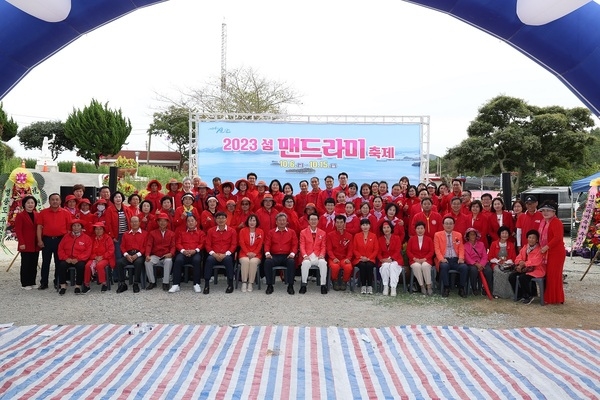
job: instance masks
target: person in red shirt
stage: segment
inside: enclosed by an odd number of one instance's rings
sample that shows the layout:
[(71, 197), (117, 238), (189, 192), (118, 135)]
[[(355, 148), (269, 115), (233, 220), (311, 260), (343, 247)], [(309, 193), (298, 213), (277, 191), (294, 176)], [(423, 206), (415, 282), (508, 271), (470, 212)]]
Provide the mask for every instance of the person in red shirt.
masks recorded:
[(451, 184), (452, 188), (452, 191), (443, 197), (441, 204), (442, 210), (441, 208), (440, 214), (449, 213), (451, 210), (450, 206), (451, 200), (455, 197), (461, 198), (462, 194), (462, 181), (459, 179), (453, 179)]
[(174, 222), (176, 232), (177, 231), (182, 231), (186, 229), (187, 218), (191, 215), (195, 216), (196, 221), (200, 221), (200, 215), (197, 209), (193, 206), (194, 200), (194, 196), (190, 193), (185, 193), (181, 198), (182, 205), (175, 209)]
[(66, 284), (68, 268), (75, 267), (75, 294), (81, 294), (81, 288), (84, 278), (84, 272), (85, 264), (90, 257), (92, 250), (92, 239), (88, 236), (82, 233), (82, 224), (80, 220), (74, 219), (71, 222), (71, 232), (63, 236), (58, 247), (58, 254), (60, 261), (57, 268), (59, 288), (59, 295), (65, 295), (67, 286)]
[(350, 195), (349, 194), (348, 175), (346, 172), (342, 172), (338, 174), (338, 181), (339, 185), (333, 189), (334, 191), (334, 195), (338, 196), (336, 194), (342, 191), (343, 191), (346, 196)]
[(282, 210), (287, 216), (288, 222), (288, 227), (294, 231), (298, 236), (301, 230), (300, 227), (299, 219), (296, 213), (295, 208), (295, 204), (293, 195), (285, 195), (284, 197), (283, 204), (284, 206)]
[(234, 200), (235, 202), (236, 197), (232, 193), (234, 186), (234, 182), (227, 181), (220, 185), (220, 193), (216, 197), (218, 201), (218, 205), (217, 207), (218, 211), (226, 212), (227, 208), (227, 200)]
[(361, 285), (361, 294), (373, 294), (372, 284), (373, 278), (373, 271), (379, 250), (377, 237), (374, 233), (370, 232), (370, 223), (368, 219), (361, 219), (361, 231), (354, 236), (352, 245), (353, 249), (354, 257), (353, 261), (355, 266), (359, 268)]
[(200, 181), (197, 188), (197, 195), (194, 203), (195, 207), (198, 211), (200, 213), (207, 209), (207, 201), (210, 196), (208, 192), (208, 185), (206, 182)]
[(244, 197), (240, 199), (240, 209), (236, 211), (233, 220), (232, 227), (235, 228), (238, 233), (246, 226), (246, 222), (249, 216), (254, 214), (252, 212), (253, 206), (252, 202), (249, 197)]
[(346, 216), (338, 214), (335, 218), (335, 230), (327, 234), (327, 256), (333, 282), (333, 289), (336, 291), (345, 291), (353, 271), (352, 258), (352, 247), (353, 235), (345, 229)]
[(164, 291), (169, 290), (170, 275), (172, 267), (175, 250), (175, 235), (173, 231), (168, 229), (169, 221), (169, 216), (164, 213), (159, 213), (156, 218), (158, 224), (158, 228), (149, 232), (147, 237), (145, 251), (145, 268), (149, 284), (145, 290), (150, 290), (156, 287), (156, 281), (154, 273), (154, 266), (163, 267), (163, 283), (162, 287)]
[(268, 192), (262, 200), (262, 206), (256, 212), (257, 217), (259, 221), (259, 225), (262, 227), (263, 231), (268, 232), (276, 226), (276, 215), (279, 213), (273, 208), (274, 202), (272, 197)]
[(408, 242), (406, 250), (409, 262), (412, 272), (416, 278), (421, 288), (421, 292), (429, 296), (433, 295), (432, 285), (431, 270), (433, 266), (433, 258), (435, 250), (433, 239), (426, 235), (425, 223), (418, 220), (415, 224), (415, 235), (411, 236)]
[(318, 198), (316, 204), (319, 215), (323, 215), (326, 212), (325, 207), (325, 201), (330, 198), (334, 200), (335, 205), (335, 194), (333, 189), (334, 181), (334, 177), (327, 175), (324, 180), (326, 188), (319, 193)]
[[(42, 210), (39, 214), (36, 223), (37, 226), (36, 231), (37, 244), (42, 250), (42, 262), (40, 284), (38, 288), (40, 290), (48, 289), (48, 284), (51, 260), (54, 255), (55, 272), (59, 263), (58, 247), (61, 240), (70, 230), (72, 217), (70, 213), (60, 207), (61, 201), (61, 196), (57, 193), (52, 193), (48, 198), (50, 207)], [(55, 284), (58, 284), (58, 280), (56, 280)]]
[(424, 198), (421, 203), (422, 211), (418, 213), (411, 219), (409, 232), (409, 236), (416, 236), (416, 231), (414, 227), (416, 227), (416, 223), (420, 221), (424, 223), (426, 228), (426, 235), (433, 239), (435, 232), (443, 230), (443, 226), (442, 217), (438, 212), (432, 211), (433, 204), (430, 198)]
[(245, 227), (240, 230), (238, 235), (239, 251), (239, 260), (240, 264), (242, 285), (241, 292), (253, 292), (253, 282), (259, 265), (262, 259), (262, 249), (265, 238), (264, 231), (258, 227), (259, 222), (255, 214), (250, 214), (245, 222)]
[(37, 267), (40, 249), (37, 243), (36, 236), (36, 225), (39, 213), (36, 211), (37, 201), (34, 196), (25, 196), (21, 202), (23, 209), (15, 218), (14, 229), (18, 242), (18, 250), (21, 256), (20, 277), (22, 288), (26, 290), (31, 290), (36, 285)]
[(340, 191), (336, 193), (335, 201), (336, 200), (335, 206), (334, 210), (335, 214), (343, 214), (345, 213), (346, 201), (346, 195), (344, 191)]
[(76, 218), (82, 220), (84, 227), (83, 229), (85, 233), (92, 237), (94, 234), (92, 226), (95, 221), (95, 215), (90, 211), (91, 205), (90, 200), (86, 198), (82, 198), (78, 205), (79, 212), (76, 214)]
[(451, 200), (450, 205), (450, 213), (445, 214), (443, 218), (450, 216), (455, 220), (454, 230), (460, 233), (463, 238), (470, 223), (470, 217), (462, 212), (462, 200), (458, 197), (456, 197)]
[(311, 190), (307, 195), (307, 203), (312, 203), (316, 205), (318, 203), (319, 197), (321, 190), (319, 186), (320, 182), (318, 177), (312, 177), (310, 180)]
[(263, 200), (266, 195), (268, 195), (266, 182), (261, 180), (257, 183), (256, 190), (256, 200), (254, 203), (254, 211), (257, 211), (262, 205)]
[(461, 197), (462, 205), (461, 203), (462, 211), (463, 213), (469, 215), (467, 214), (471, 214), (471, 210), (472, 194), (470, 190), (463, 190)]
[(179, 182), (176, 178), (172, 178), (167, 182), (166, 187), (167, 191), (166, 195), (170, 197), (174, 208), (181, 204), (181, 197), (183, 194), (182, 188), (183, 186), (182, 182)]
[(153, 210), (159, 210), (161, 207), (161, 200), (163, 195), (160, 191), (162, 190), (162, 186), (158, 180), (154, 179), (148, 182), (146, 189), (149, 193), (145, 196), (144, 200), (148, 200), (148, 201), (152, 202)]
[(234, 184), (237, 191), (235, 194), (235, 201), (238, 206), (238, 210), (240, 208), (240, 204), (241, 200), (245, 197), (249, 198), (253, 200), (255, 199), (255, 193), (249, 190), (249, 182), (245, 179), (240, 179)]
[(356, 213), (355, 207), (353, 202), (348, 201), (345, 206), (345, 211), (342, 215), (346, 216), (345, 225), (347, 231), (352, 235), (356, 234), (356, 233), (360, 232), (360, 219)]
[(205, 245), (206, 235), (198, 227), (197, 218), (193, 214), (186, 217), (186, 229), (179, 232), (176, 237), (176, 249), (178, 253), (175, 257), (173, 265), (173, 284), (168, 293), (174, 293), (180, 291), (180, 285), (182, 272), (185, 265), (192, 265), (194, 284), (193, 289), (196, 294), (202, 291), (200, 286), (201, 272), (201, 251)]
[(128, 288), (125, 282), (126, 277), (125, 268), (128, 265), (134, 265), (134, 277), (133, 292), (137, 294), (140, 290), (142, 268), (144, 268), (144, 254), (146, 246), (146, 239), (149, 233), (140, 228), (140, 216), (133, 216), (130, 220), (130, 230), (123, 235), (121, 242), (121, 249), (123, 257), (117, 261), (116, 267), (119, 285), (116, 293), (121, 293), (127, 290)]
[(315, 213), (308, 216), (309, 226), (300, 232), (300, 256), (302, 259), (301, 270), (302, 276), (301, 283), (300, 294), (305, 294), (307, 289), (307, 280), (311, 266), (316, 266), (319, 268), (321, 289), (321, 294), (327, 294), (327, 263), (325, 259), (326, 255), (326, 234), (324, 230), (318, 228), (319, 216)]
[(115, 250), (113, 239), (105, 231), (104, 224), (100, 222), (93, 224), (95, 235), (92, 240), (92, 250), (90, 256), (85, 265), (82, 294), (85, 294), (90, 291), (90, 284), (93, 273), (96, 272), (98, 277), (98, 281), (101, 285), (101, 292), (106, 292), (108, 289), (106, 271), (107, 266), (114, 268)]
[(308, 198), (308, 180), (301, 180), (299, 184), (300, 192), (294, 197), (295, 203), (295, 210), (298, 218), (302, 218), (304, 215), (305, 205), (309, 203)]
[(227, 283), (226, 293), (233, 293), (233, 284), (234, 274), (233, 263), (234, 253), (237, 247), (237, 232), (226, 224), (227, 216), (224, 212), (216, 212), (215, 217), (218, 227), (209, 229), (206, 236), (206, 249), (208, 256), (205, 263), (204, 270), (205, 285), (203, 293), (208, 295), (210, 291), (210, 280), (213, 274), (213, 267), (216, 265), (224, 265), (226, 269)]
[(207, 233), (209, 229), (216, 226), (216, 222), (215, 215), (218, 210), (218, 202), (217, 198), (213, 196), (209, 196), (206, 202), (207, 206), (205, 210), (201, 213), (200, 224), (203, 231)]
[(378, 237), (382, 235), (381, 226), (385, 221), (390, 222), (393, 227), (394, 235), (399, 237), (402, 244), (404, 241), (405, 236), (405, 232), (404, 221), (400, 218), (398, 218), (398, 213), (400, 208), (397, 204), (393, 203), (387, 203), (385, 210), (385, 215), (384, 219), (380, 220), (376, 228), (375, 232)]
[(317, 212), (317, 210), (315, 204), (311, 203), (307, 203), (304, 210), (304, 214), (302, 216), (299, 220), (299, 225), (301, 230), (304, 229), (308, 227), (308, 216), (312, 214)]
[[(379, 269), (383, 284), (383, 295), (387, 297), (389, 289), (390, 296), (395, 297), (397, 294), (396, 290), (403, 267), (402, 246), (402, 242), (399, 236), (394, 234), (394, 227), (390, 221), (386, 220), (380, 225), (380, 231), (381, 235), (378, 240), (378, 245), (379, 249), (378, 258), (380, 265)], [(403, 226), (397, 226), (397, 228), (403, 229)]]
[(279, 213), (276, 217), (276, 221), (277, 227), (269, 231), (266, 238), (264, 247), (265, 255), (265, 261), (264, 266), (267, 286), (266, 291), (268, 295), (273, 293), (274, 275), (273, 270), (274, 266), (286, 266), (286, 272), (285, 279), (288, 286), (287, 292), (291, 295), (295, 294), (293, 285), (296, 267), (294, 259), (298, 248), (298, 237), (292, 230), (287, 228), (287, 217), (285, 213)]
[(539, 232), (539, 226), (543, 218), (541, 212), (537, 211), (538, 201), (534, 195), (526, 195), (525, 201), (526, 211), (522, 213), (519, 216), (516, 222), (516, 238), (517, 252), (519, 252), (522, 246), (527, 241), (522, 239), (523, 235), (531, 230), (535, 230)]
[(63, 208), (67, 211), (72, 215), (72, 218), (75, 218), (75, 214), (77, 213), (77, 198), (73, 195), (67, 195), (64, 202)]
[(325, 213), (322, 214), (320, 218), (318, 227), (328, 233), (335, 229), (335, 223), (334, 219), (336, 214), (335, 211), (335, 202), (333, 198), (327, 198), (324, 203), (325, 207)]
[(256, 184), (258, 179), (257, 174), (253, 172), (249, 172), (247, 175), (248, 187), (248, 191), (253, 198), (255, 198), (257, 193)]
[(371, 185), (367, 183), (363, 183), (360, 188), (360, 196), (357, 198), (353, 200), (356, 209), (359, 210), (361, 206), (363, 203), (367, 203), (372, 206), (373, 197), (371, 193)]
[(157, 228), (158, 226), (155, 219), (157, 215), (153, 211), (153, 204), (149, 201), (145, 200), (140, 203), (140, 212), (139, 216), (140, 220), (140, 228), (145, 231), (148, 232)]
[(285, 195), (281, 190), (282, 186), (279, 180), (275, 179), (274, 179), (270, 182), (269, 187), (269, 193), (273, 196), (274, 202), (274, 207), (278, 209), (278, 210), (282, 208), (283, 206), (283, 199)]

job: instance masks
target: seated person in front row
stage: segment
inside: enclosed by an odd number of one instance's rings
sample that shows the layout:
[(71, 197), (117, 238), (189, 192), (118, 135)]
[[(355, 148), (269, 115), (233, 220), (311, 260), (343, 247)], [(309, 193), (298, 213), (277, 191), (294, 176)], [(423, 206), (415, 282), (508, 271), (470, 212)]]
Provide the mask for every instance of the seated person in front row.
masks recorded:
[(335, 224), (336, 230), (332, 231), (327, 234), (327, 255), (333, 283), (333, 289), (337, 291), (345, 291), (353, 271), (352, 258), (353, 253), (352, 248), (353, 235), (345, 229), (346, 216), (342, 215), (336, 215), (335, 220)]
[(264, 247), (265, 261), (264, 267), (267, 286), (266, 290), (266, 294), (273, 294), (274, 275), (273, 268), (276, 266), (285, 266), (286, 269), (285, 280), (288, 286), (287, 292), (291, 295), (295, 293), (293, 285), (296, 267), (294, 258), (298, 249), (298, 239), (296, 235), (292, 230), (287, 228), (287, 215), (284, 213), (279, 213), (276, 217), (276, 228), (270, 230), (267, 234)]
[(224, 265), (226, 269), (227, 281), (226, 293), (233, 293), (234, 268), (233, 261), (233, 254), (236, 250), (237, 246), (237, 233), (235, 229), (227, 226), (227, 216), (225, 212), (219, 211), (215, 215), (217, 226), (209, 229), (206, 236), (205, 247), (208, 254), (204, 268), (205, 287), (202, 293), (209, 294), (210, 290), (210, 280), (213, 274), (213, 267), (216, 265)]
[(129, 289), (124, 279), (126, 278), (125, 269), (127, 265), (134, 265), (134, 276), (133, 293), (139, 293), (140, 289), (142, 267), (144, 269), (144, 254), (146, 240), (148, 233), (140, 228), (140, 216), (134, 216), (130, 218), (130, 230), (123, 234), (121, 242), (121, 249), (123, 257), (117, 261), (116, 267), (119, 284), (117, 289), (117, 293), (121, 293)]
[(441, 297), (448, 297), (450, 288), (449, 270), (455, 270), (459, 272), (459, 296), (463, 297), (467, 296), (465, 289), (467, 282), (468, 268), (464, 261), (465, 254), (463, 242), (461, 233), (454, 231), (454, 218), (446, 216), (443, 220), (443, 231), (436, 232), (434, 235), (434, 244), (436, 259), (439, 267), (440, 277), (444, 287)]
[(326, 234), (324, 230), (318, 228), (319, 219), (318, 214), (315, 213), (308, 216), (309, 227), (303, 229), (300, 233), (300, 255), (302, 259), (301, 270), (302, 278), (301, 287), (299, 293), (302, 294), (306, 293), (307, 287), (307, 282), (309, 271), (311, 266), (318, 266), (320, 275), (321, 294), (327, 294), (327, 263), (325, 259), (326, 253)]
[(145, 290), (150, 290), (156, 287), (156, 279), (154, 273), (154, 266), (162, 266), (164, 271), (163, 276), (163, 283), (162, 287), (164, 291), (168, 291), (170, 286), (169, 283), (175, 249), (175, 234), (172, 230), (168, 229), (170, 223), (170, 219), (168, 215), (162, 212), (157, 215), (156, 220), (158, 224), (158, 229), (153, 230), (148, 233), (145, 252), (146, 256), (145, 261), (145, 268), (149, 284)]
[(532, 279), (544, 277), (546, 272), (543, 257), (539, 243), (539, 232), (536, 230), (531, 230), (527, 232), (527, 245), (523, 246), (515, 260), (515, 266), (514, 271), (508, 277), (514, 292), (516, 288), (516, 282), (519, 281), (519, 289), (517, 295), (517, 299), (521, 299), (522, 303), (529, 304), (534, 301), (536, 292), (530, 292), (530, 284)]
[(66, 292), (67, 271), (71, 267), (75, 267), (75, 294), (81, 294), (81, 287), (83, 283), (85, 264), (90, 257), (92, 250), (92, 239), (87, 235), (82, 233), (82, 224), (81, 220), (75, 219), (71, 221), (71, 230), (68, 234), (64, 235), (58, 246), (58, 254), (60, 262), (57, 267), (57, 273), (60, 286), (59, 291), (59, 295), (63, 296)]
[[(194, 292), (199, 293), (202, 291), (200, 286), (201, 270), (201, 251), (205, 245), (205, 233), (198, 228), (197, 216), (189, 215), (186, 219), (186, 229), (180, 230), (176, 236), (176, 248), (178, 253), (175, 257), (173, 265), (173, 286), (169, 289), (169, 293), (174, 293), (180, 290), (181, 275), (184, 265), (191, 264), (193, 268)], [(183, 196), (184, 200), (188, 196), (187, 194)]]

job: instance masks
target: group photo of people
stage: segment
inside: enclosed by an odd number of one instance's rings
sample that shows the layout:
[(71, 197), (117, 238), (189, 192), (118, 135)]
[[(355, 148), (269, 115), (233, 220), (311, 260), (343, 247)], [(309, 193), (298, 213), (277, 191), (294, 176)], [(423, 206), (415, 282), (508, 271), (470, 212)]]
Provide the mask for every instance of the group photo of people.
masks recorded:
[[(224, 273), (226, 293), (255, 291), (264, 284), (266, 295), (272, 294), (280, 280), (288, 294), (305, 293), (314, 286), (323, 294), (351, 289), (363, 295), (397, 296), (399, 289), (426, 296), (439, 295), (449, 297), (454, 290), (459, 297), (487, 295), (496, 298), (516, 299), (528, 305), (542, 295), (546, 304), (564, 304), (562, 272), (565, 259), (562, 222), (556, 216), (558, 205), (550, 200), (540, 205), (533, 194), (507, 205), (502, 198), (485, 193), (475, 200), (460, 178), (437, 185), (433, 182), (412, 184), (406, 176), (395, 182), (353, 182), (347, 173), (300, 181), (298, 187), (273, 179), (268, 183), (251, 172), (233, 182), (214, 177), (210, 185), (198, 176), (164, 182), (151, 179), (142, 195), (135, 193), (129, 196), (102, 186), (93, 202), (84, 197), (85, 187), (77, 184), (65, 199), (56, 193), (48, 195), (48, 206), (37, 213), (37, 199), (30, 195), (22, 199), (23, 210), (14, 221), (21, 261), (21, 285), (24, 290), (54, 288), (62, 297), (72, 285), (74, 294), (87, 294), (95, 285), (102, 292), (108, 292), (114, 284), (115, 293), (148, 291), (158, 287), (170, 293), (180, 292), (186, 282), (195, 293), (210, 294), (212, 281)], [(536, 282), (544, 278), (545, 293), (538, 293)], [(41, 273), (37, 278), (41, 252)]]

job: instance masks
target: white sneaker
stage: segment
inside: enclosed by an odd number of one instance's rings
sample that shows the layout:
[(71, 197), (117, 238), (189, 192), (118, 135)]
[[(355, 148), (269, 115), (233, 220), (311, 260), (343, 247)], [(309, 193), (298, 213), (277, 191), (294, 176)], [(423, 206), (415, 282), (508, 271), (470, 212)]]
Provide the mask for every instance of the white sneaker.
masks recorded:
[(367, 294), (367, 288), (366, 286), (362, 286), (361, 289), (361, 294)]
[(23, 286), (22, 289), (27, 290), (32, 290), (33, 288), (33, 286)]
[(180, 286), (175, 284), (169, 289), (169, 291), (167, 292), (171, 293), (175, 293), (180, 291)]
[(245, 283), (242, 283), (241, 290), (241, 292), (246, 292), (247, 290), (247, 283), (243, 282)]
[(382, 294), (383, 296), (387, 296), (389, 292), (389, 290), (387, 289), (389, 289), (388, 285), (384, 285), (383, 288)]
[(398, 294), (397, 293), (396, 287), (392, 287), (391, 290), (390, 296), (394, 297)]
[(253, 285), (252, 283), (248, 283), (247, 286), (247, 290), (248, 292), (252, 292), (253, 290)]
[(371, 295), (373, 294), (373, 290), (372, 286), (367, 286), (367, 294), (371, 294)]
[(201, 293), (202, 291), (202, 290), (199, 284), (195, 284), (193, 287), (194, 292), (197, 293)]

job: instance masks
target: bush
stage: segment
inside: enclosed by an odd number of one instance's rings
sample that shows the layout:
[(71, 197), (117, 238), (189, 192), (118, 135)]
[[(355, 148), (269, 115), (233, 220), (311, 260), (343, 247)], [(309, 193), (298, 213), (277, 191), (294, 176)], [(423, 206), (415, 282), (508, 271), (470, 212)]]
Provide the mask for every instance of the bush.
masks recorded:
[[(109, 174), (109, 166), (101, 166), (97, 169), (93, 163), (83, 162), (75, 162), (76, 168), (78, 173), (86, 173)], [(64, 161), (62, 162), (58, 162), (58, 168), (59, 172), (71, 172), (72, 166), (73, 161)]]
[[(143, 165), (145, 166), (139, 166), (137, 175), (141, 177), (146, 177), (150, 179), (157, 179), (162, 184), (163, 188), (167, 182), (172, 178), (177, 178), (180, 182), (185, 176), (174, 170), (169, 169), (161, 167)], [(144, 186), (145, 189), (145, 183)]]

